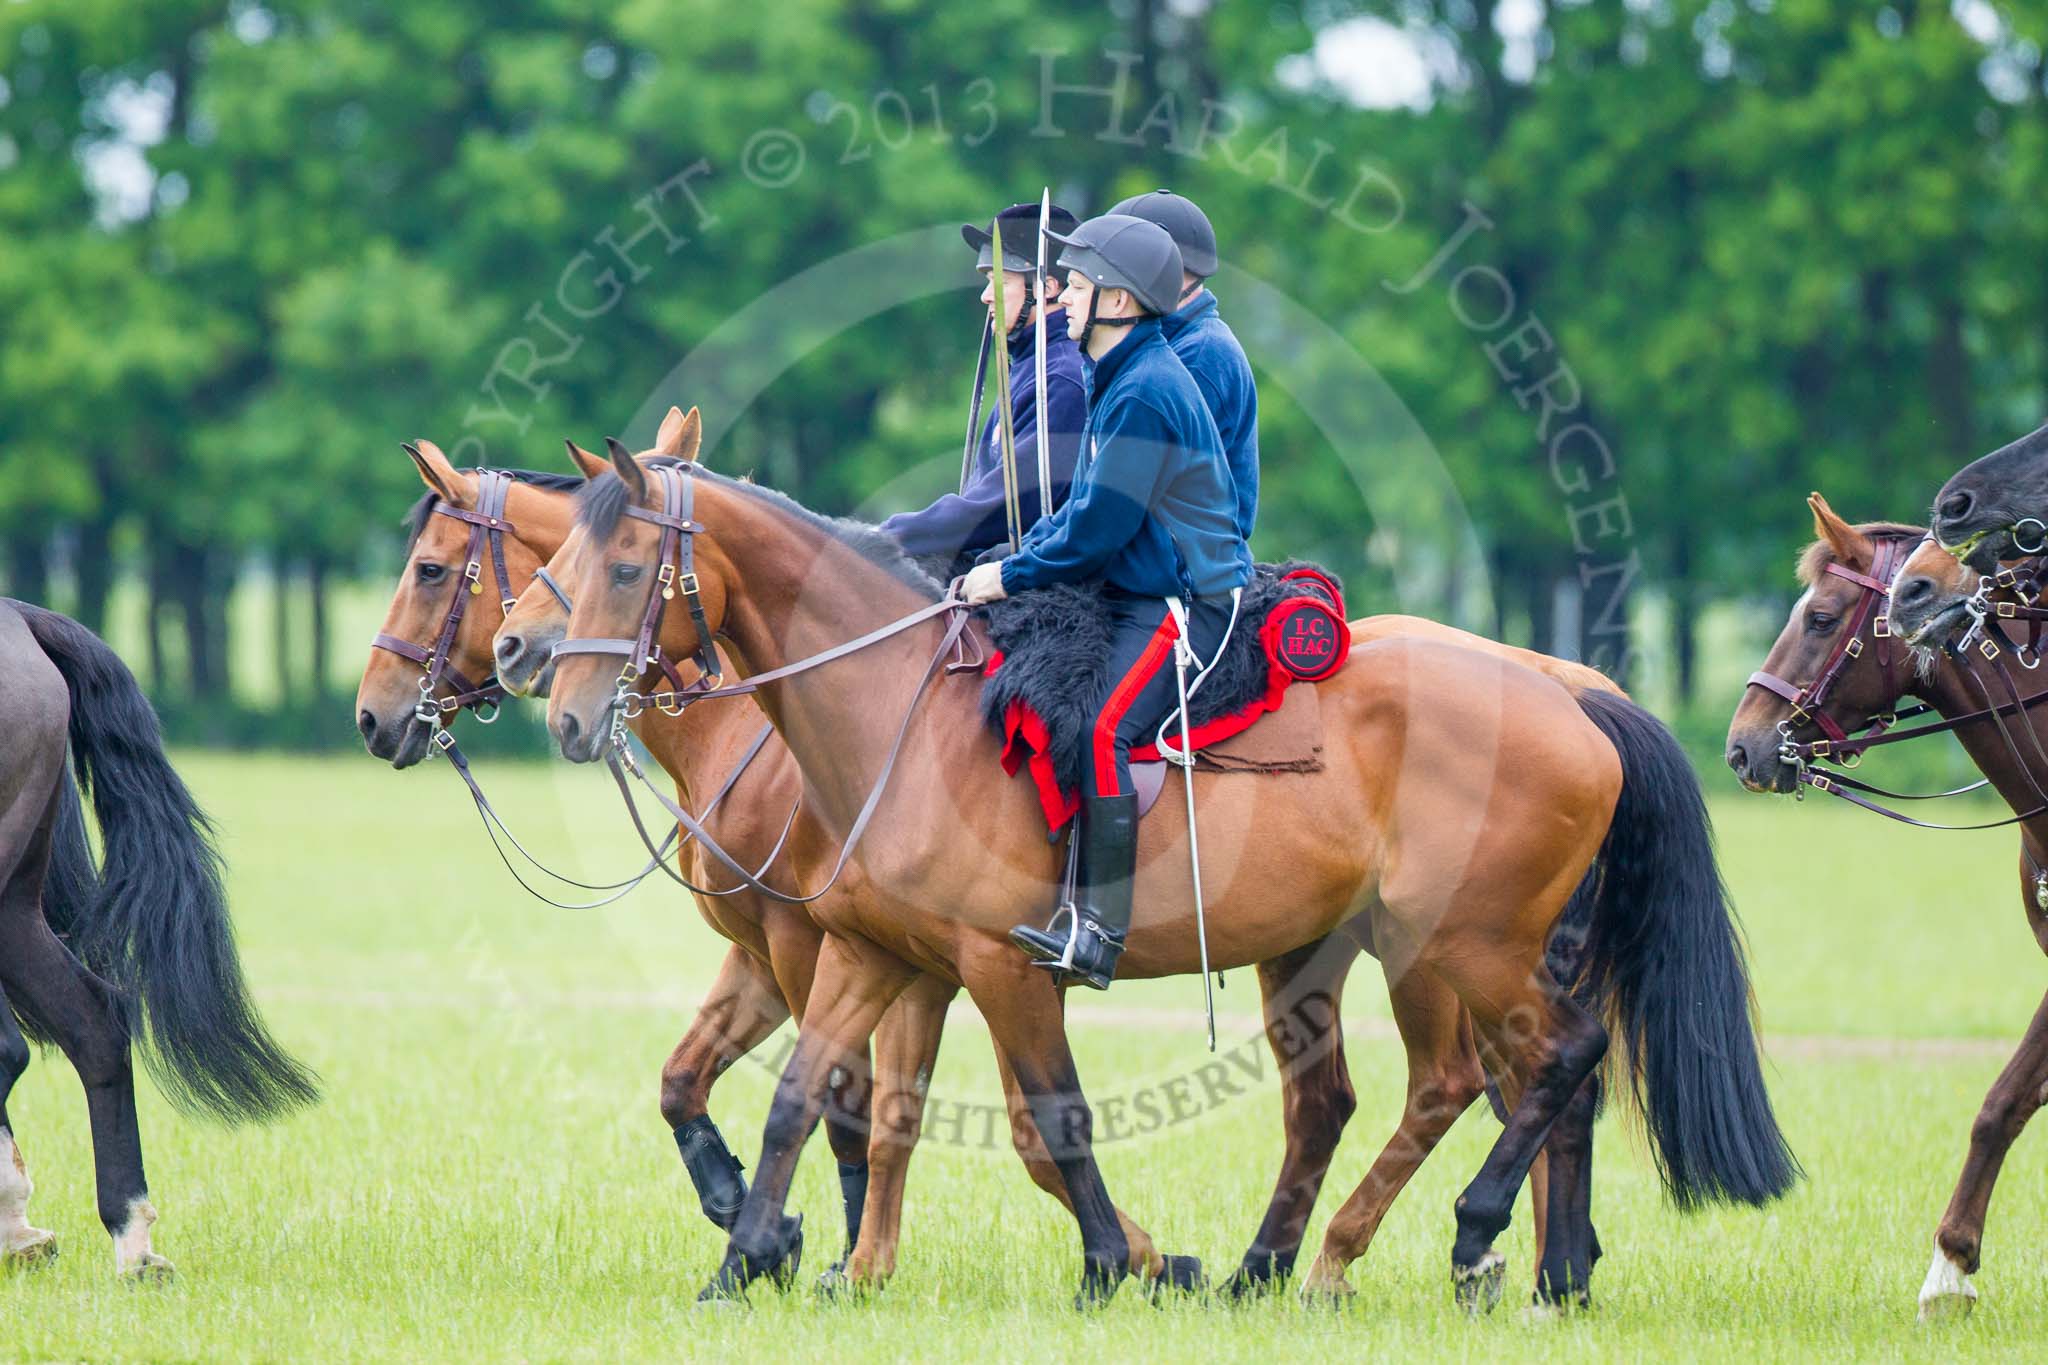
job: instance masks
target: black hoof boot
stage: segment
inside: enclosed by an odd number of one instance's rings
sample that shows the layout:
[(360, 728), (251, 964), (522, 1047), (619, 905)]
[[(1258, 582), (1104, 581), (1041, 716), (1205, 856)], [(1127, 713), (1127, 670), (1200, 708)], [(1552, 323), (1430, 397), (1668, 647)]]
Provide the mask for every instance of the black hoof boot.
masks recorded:
[(1161, 1270), (1147, 1282), (1147, 1294), (1156, 1304), (1167, 1291), (1195, 1295), (1205, 1295), (1210, 1286), (1200, 1259), (1185, 1255), (1166, 1255)]
[(779, 1288), (787, 1289), (800, 1272), (803, 1243), (801, 1215), (785, 1217), (778, 1246), (758, 1255), (750, 1254), (731, 1244), (718, 1271), (698, 1296), (699, 1305), (744, 1303), (749, 1286), (758, 1280), (766, 1277)]
[(692, 1119), (673, 1130), (676, 1143), (699, 1199), (703, 1215), (715, 1225), (729, 1232), (737, 1218), (747, 1193), (742, 1164), (726, 1145), (708, 1113)]
[(1249, 1251), (1241, 1264), (1222, 1288), (1222, 1295), (1231, 1302), (1244, 1303), (1262, 1298), (1281, 1289), (1292, 1275), (1296, 1257), (1295, 1251), (1279, 1252)]
[(1105, 1306), (1115, 1295), (1123, 1279), (1128, 1277), (1127, 1256), (1110, 1261), (1084, 1257), (1084, 1270), (1079, 1291), (1075, 1300), (1075, 1310), (1085, 1312)]
[(853, 1163), (840, 1162), (837, 1169), (841, 1186), (847, 1231), (846, 1256), (850, 1257), (858, 1244), (869, 1179), (869, 1168), (867, 1162)]

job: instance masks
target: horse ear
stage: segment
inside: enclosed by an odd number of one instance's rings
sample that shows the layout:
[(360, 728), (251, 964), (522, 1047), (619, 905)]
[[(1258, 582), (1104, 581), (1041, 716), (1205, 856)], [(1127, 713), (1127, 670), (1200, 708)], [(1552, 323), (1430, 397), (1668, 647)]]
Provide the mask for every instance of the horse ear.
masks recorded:
[(652, 449), (656, 455), (672, 455), (676, 453), (676, 448), (680, 438), (683, 415), (679, 407), (672, 405), (660, 424)]
[(414, 442), (404, 444), (403, 449), (413, 461), (427, 487), (445, 500), (460, 506), (470, 500), (471, 492), (466, 480), (452, 465), (436, 444), (422, 438)]
[(686, 462), (697, 462), (701, 446), (702, 422), (698, 407), (694, 406), (680, 419), (675, 454)]
[(587, 479), (594, 479), (612, 467), (607, 459), (582, 448), (572, 440), (564, 440), (573, 461)]
[(606, 442), (613, 469), (625, 483), (634, 498), (641, 499), (646, 496), (647, 489), (645, 473), (629, 451), (615, 438), (607, 437)]
[(1861, 562), (1870, 555), (1869, 539), (1838, 515), (1818, 491), (1809, 494), (1807, 503), (1814, 516), (1815, 531), (1817, 538), (1828, 543), (1838, 561), (1849, 563)]

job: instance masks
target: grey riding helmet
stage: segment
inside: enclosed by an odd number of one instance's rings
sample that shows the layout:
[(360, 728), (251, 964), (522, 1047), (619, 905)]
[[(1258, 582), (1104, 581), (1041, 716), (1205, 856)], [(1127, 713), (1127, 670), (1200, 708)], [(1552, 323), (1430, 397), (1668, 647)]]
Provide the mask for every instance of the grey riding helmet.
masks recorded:
[(1206, 215), (1192, 200), (1164, 189), (1126, 198), (1111, 209), (1109, 213), (1138, 217), (1156, 223), (1167, 231), (1179, 249), (1186, 272), (1204, 280), (1213, 276), (1218, 268), (1218, 254), (1214, 228)]
[[(1004, 270), (1029, 274), (1036, 270), (1037, 235), (1040, 222), (1040, 205), (1019, 203), (1001, 210), (997, 217), (1003, 240)], [(992, 234), (989, 223), (963, 224), (960, 230), (963, 240), (978, 251), (976, 270), (991, 269), (993, 259)], [(1072, 233), (1078, 220), (1071, 212), (1055, 204), (1050, 207), (1046, 221), (1051, 233)]]
[(1126, 288), (1149, 313), (1164, 315), (1176, 309), (1183, 271), (1180, 251), (1164, 228), (1143, 218), (1107, 213), (1080, 224), (1070, 235), (1048, 233), (1048, 238), (1060, 245), (1059, 266), (1082, 274), (1098, 287)]

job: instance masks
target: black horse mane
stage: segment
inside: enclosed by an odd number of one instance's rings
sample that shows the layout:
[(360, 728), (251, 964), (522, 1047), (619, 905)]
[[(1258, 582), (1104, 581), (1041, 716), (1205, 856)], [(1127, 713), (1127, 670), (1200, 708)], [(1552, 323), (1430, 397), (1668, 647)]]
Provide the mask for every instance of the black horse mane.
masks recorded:
[[(586, 483), (582, 475), (540, 471), (509, 469), (500, 471), (508, 475), (516, 482), (529, 485), (547, 491), (574, 491)], [(402, 524), (406, 532), (406, 549), (409, 554), (426, 527), (434, 509), (442, 500), (436, 492), (428, 491), (415, 502), (405, 515)]]
[[(732, 478), (695, 466), (692, 477), (765, 504), (849, 548), (902, 583), (936, 601), (944, 589), (936, 578), (903, 550), (897, 541), (874, 525), (849, 518), (830, 517), (811, 510), (781, 492), (741, 479)], [(587, 482), (579, 496), (577, 520), (589, 533), (600, 538), (612, 535), (631, 500), (628, 488), (616, 474), (609, 472)]]

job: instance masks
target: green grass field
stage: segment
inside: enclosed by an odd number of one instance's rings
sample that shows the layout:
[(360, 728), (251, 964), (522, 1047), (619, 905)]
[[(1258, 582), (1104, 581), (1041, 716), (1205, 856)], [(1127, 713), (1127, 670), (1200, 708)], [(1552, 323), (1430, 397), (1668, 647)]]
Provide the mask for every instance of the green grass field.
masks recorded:
[[(93, 1208), (88, 1136), (77, 1079), (58, 1055), (38, 1059), (10, 1106), (37, 1188), (31, 1216), (60, 1235), (59, 1262), (0, 1280), (0, 1359), (1200, 1358), (1741, 1356), (1746, 1359), (2011, 1357), (2037, 1350), (2048, 1285), (2038, 1239), (2048, 1207), (2038, 1142), (2020, 1143), (1992, 1211), (1978, 1312), (1963, 1324), (1916, 1325), (1915, 1296), (1978, 1101), (2039, 1000), (2045, 973), (2017, 906), (2009, 836), (1905, 833), (1843, 807), (1746, 799), (1713, 774), (1724, 863), (1746, 915), (1780, 1114), (1812, 1178), (1775, 1211), (1673, 1215), (1630, 1128), (1611, 1117), (1601, 1129), (1594, 1212), (1605, 1246), (1592, 1313), (1532, 1323), (1512, 1308), (1468, 1322), (1450, 1304), (1451, 1202), (1498, 1129), (1482, 1108), (1467, 1115), (1403, 1197), (1351, 1279), (1361, 1292), (1345, 1312), (1304, 1309), (1291, 1295), (1243, 1309), (1146, 1301), (1128, 1290), (1100, 1314), (1071, 1312), (1078, 1243), (1065, 1213), (1031, 1186), (1008, 1149), (928, 1142), (912, 1172), (899, 1277), (877, 1301), (843, 1305), (762, 1291), (748, 1311), (702, 1314), (691, 1306), (723, 1243), (702, 1219), (655, 1105), (657, 1074), (723, 947), (673, 887), (650, 885), (616, 907), (578, 915), (533, 903), (504, 878), (449, 772), (395, 774), (368, 760), (183, 757), (182, 766), (221, 824), (246, 963), (273, 1026), (326, 1077), (324, 1106), (276, 1127), (227, 1133), (176, 1116), (150, 1091), (142, 1106), (159, 1247), (181, 1270), (168, 1287), (121, 1286)], [(1280, 1104), (1272, 1074), (1250, 1094), (1185, 1125), (1102, 1151), (1110, 1190), (1168, 1248), (1227, 1272), (1249, 1239), (1277, 1166)], [(1072, 1011), (1083, 1078), (1097, 1098), (1204, 1062), (1197, 981), (1127, 984)], [(632, 865), (634, 851), (600, 773), (502, 764), (486, 773), (495, 797), (540, 844), (592, 872)], [(1346, 1004), (1360, 1105), (1310, 1230), (1310, 1246), (1392, 1129), (1403, 1070), (1376, 972), (1358, 971)], [(985, 1033), (961, 1006), (933, 1085), (938, 1096), (985, 1102), (998, 1096)], [(792, 1201), (812, 1227), (807, 1273), (831, 1259), (841, 1225), (831, 1160), (813, 1143)], [(772, 1078), (744, 1063), (722, 1082), (713, 1111), (743, 1159), (754, 1153)], [(1237, 972), (1220, 998), (1226, 1047), (1252, 1034), (1257, 988)], [(1526, 1292), (1531, 1239), (1524, 1211), (1503, 1240), (1516, 1297)]]

